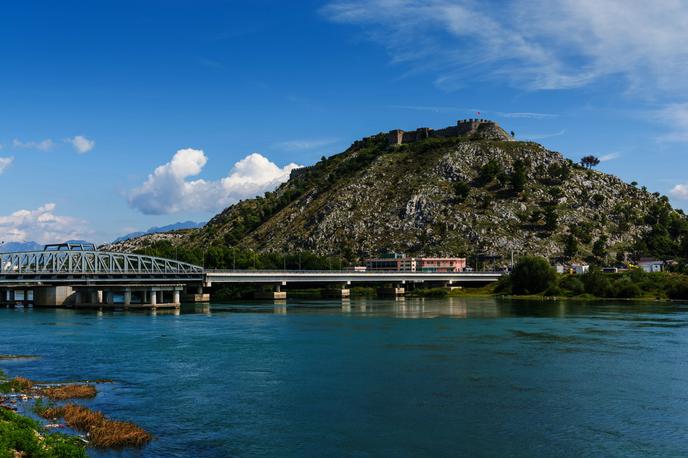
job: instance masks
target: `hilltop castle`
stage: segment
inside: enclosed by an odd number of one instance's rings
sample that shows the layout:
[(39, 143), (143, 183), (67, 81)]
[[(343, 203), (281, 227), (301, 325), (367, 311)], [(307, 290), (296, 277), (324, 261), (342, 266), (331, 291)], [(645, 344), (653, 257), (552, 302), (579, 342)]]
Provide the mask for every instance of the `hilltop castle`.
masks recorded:
[(388, 143), (391, 145), (398, 145), (420, 141), (424, 139), (431, 138), (464, 137), (506, 141), (512, 141), (511, 136), (504, 131), (496, 122), (484, 119), (466, 119), (458, 121), (456, 126), (451, 126), (443, 129), (435, 130), (427, 127), (419, 128), (414, 131), (406, 131), (398, 129), (393, 130), (388, 133)]

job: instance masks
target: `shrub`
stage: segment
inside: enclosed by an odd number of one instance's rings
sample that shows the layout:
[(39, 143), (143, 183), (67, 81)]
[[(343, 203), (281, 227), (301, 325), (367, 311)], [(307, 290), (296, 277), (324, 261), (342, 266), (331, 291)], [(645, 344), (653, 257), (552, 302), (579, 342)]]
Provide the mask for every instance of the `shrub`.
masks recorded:
[(639, 286), (632, 281), (629, 277), (623, 277), (616, 281), (615, 281), (613, 285), (614, 297), (623, 298), (632, 298), (640, 296), (642, 292)]
[(418, 289), (414, 291), (417, 295), (424, 297), (446, 297), (450, 294), (448, 288), (437, 287), (435, 288), (424, 288)]
[(688, 278), (682, 278), (674, 282), (669, 286), (668, 290), (668, 294), (669, 298), (674, 299), (688, 299)]
[(583, 282), (578, 278), (574, 276), (566, 276), (559, 282), (559, 287), (563, 290), (567, 291), (573, 295), (579, 295), (585, 293), (585, 288)]
[(591, 268), (589, 272), (580, 277), (585, 288), (585, 292), (600, 297), (605, 297), (612, 296), (614, 291), (613, 290), (610, 282), (606, 275), (596, 268)]
[(551, 286), (556, 284), (556, 273), (547, 260), (541, 257), (533, 256), (527, 256), (520, 259), (518, 263), (516, 264), (510, 277), (512, 290), (513, 294), (536, 294), (544, 291)]

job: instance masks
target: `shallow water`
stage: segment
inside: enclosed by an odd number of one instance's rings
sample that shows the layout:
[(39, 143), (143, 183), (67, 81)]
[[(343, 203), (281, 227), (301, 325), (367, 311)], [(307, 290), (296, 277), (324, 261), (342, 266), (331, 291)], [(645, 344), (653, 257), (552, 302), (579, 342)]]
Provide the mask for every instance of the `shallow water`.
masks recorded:
[(156, 439), (147, 447), (115, 452), (90, 451), (90, 455), (158, 457), (185, 456), (496, 456), (686, 456), (688, 450), (688, 305), (664, 304), (632, 305), (628, 304), (536, 303), (453, 298), (440, 300), (370, 301), (289, 301), (288, 305), (240, 304), (184, 307), (181, 314), (105, 313), (65, 310), (0, 309), (0, 354), (40, 354), (41, 360), (0, 360), (3, 371), (40, 380), (114, 379), (116, 383), (100, 385), (98, 397), (84, 403), (113, 417), (136, 422), (152, 432)]

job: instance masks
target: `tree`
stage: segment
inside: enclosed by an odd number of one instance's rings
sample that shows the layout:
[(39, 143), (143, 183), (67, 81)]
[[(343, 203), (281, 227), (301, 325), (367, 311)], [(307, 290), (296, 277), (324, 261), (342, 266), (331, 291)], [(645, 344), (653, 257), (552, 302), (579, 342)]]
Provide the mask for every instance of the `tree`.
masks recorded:
[(564, 257), (568, 259), (572, 259), (577, 255), (578, 251), (578, 242), (576, 238), (573, 234), (568, 234), (565, 240), (564, 253)]
[(545, 219), (544, 229), (548, 231), (553, 231), (557, 228), (558, 224), (558, 216), (556, 210), (557, 208), (555, 203), (547, 203), (544, 208), (544, 221)]
[(545, 258), (534, 256), (525, 256), (518, 261), (513, 270), (510, 276), (512, 291), (515, 294), (534, 294), (542, 292), (546, 290), (552, 286), (556, 285), (556, 272)]
[(607, 241), (607, 237), (603, 236), (597, 239), (593, 245), (592, 250), (593, 255), (600, 259), (605, 258), (607, 254), (606, 245)]
[(454, 191), (457, 201), (461, 202), (465, 200), (468, 195), (470, 191), (470, 186), (463, 181), (458, 181), (454, 183)]
[(514, 165), (514, 171), (510, 177), (511, 184), (512, 188), (515, 193), (519, 193), (524, 190), (527, 179), (526, 170), (526, 166), (523, 160), (517, 160)]
[(479, 174), (478, 180), (480, 184), (485, 185), (491, 182), (500, 172), (502, 170), (500, 166), (494, 159), (490, 159), (486, 164), (481, 167)]
[(595, 156), (591, 155), (590, 155), (582, 157), (581, 160), (581, 165), (589, 169), (596, 166), (600, 164), (600, 159)]

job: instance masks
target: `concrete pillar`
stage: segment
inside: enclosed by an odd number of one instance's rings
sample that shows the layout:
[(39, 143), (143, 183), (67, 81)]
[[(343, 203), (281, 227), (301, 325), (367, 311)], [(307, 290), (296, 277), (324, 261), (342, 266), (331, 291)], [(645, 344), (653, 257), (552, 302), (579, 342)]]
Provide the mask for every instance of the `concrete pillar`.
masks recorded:
[(171, 301), (175, 304), (179, 304), (181, 303), (180, 298), (180, 291), (176, 290), (174, 290), (173, 295), (173, 301)]
[(103, 292), (102, 290), (98, 290), (97, 293), (97, 302), (98, 304), (102, 304), (104, 302), (103, 299)]
[(125, 306), (129, 306), (131, 303), (131, 291), (128, 290), (124, 292), (124, 304)]
[(157, 303), (165, 303), (164, 296), (164, 291), (158, 291), (157, 294)]
[(157, 304), (157, 295), (155, 291), (150, 291), (150, 299), (149, 303), (153, 306), (156, 306)]
[(81, 290), (77, 290), (74, 295), (74, 304), (76, 305), (80, 305), (82, 302), (82, 292)]
[(109, 305), (111, 305), (114, 303), (113, 292), (108, 290), (109, 291), (105, 291), (105, 303)]
[(203, 294), (203, 287), (204, 286), (200, 285), (196, 287), (198, 288), (197, 289), (196, 294)]

